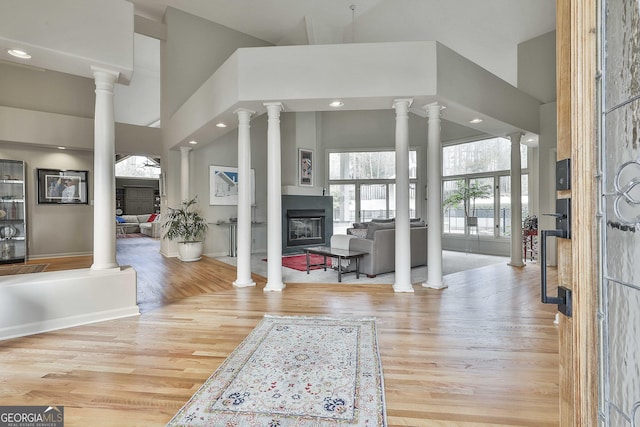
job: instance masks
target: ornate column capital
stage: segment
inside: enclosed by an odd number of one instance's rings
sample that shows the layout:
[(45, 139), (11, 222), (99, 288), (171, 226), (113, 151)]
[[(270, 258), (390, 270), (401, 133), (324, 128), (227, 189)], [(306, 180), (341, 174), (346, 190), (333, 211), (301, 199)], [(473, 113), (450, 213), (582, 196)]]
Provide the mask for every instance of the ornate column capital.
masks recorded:
[(265, 106), (270, 117), (274, 115), (278, 116), (280, 112), (284, 111), (284, 107), (282, 103), (280, 102), (267, 102), (262, 104)]
[(437, 118), (441, 118), (441, 112), (447, 107), (437, 102), (427, 104), (422, 107), (426, 113), (428, 118), (431, 119)]
[(238, 116), (239, 121), (242, 121), (250, 118), (255, 112), (256, 111), (245, 108), (237, 108), (233, 113)]
[(91, 66), (92, 71), (97, 89), (107, 90), (112, 91), (114, 85), (117, 81), (119, 77), (119, 72), (105, 68), (95, 66)]
[(515, 132), (508, 135), (507, 135), (513, 144), (520, 144), (523, 134), (522, 132)]
[(405, 98), (403, 99), (395, 99), (392, 107), (396, 110), (396, 114), (403, 113), (408, 113), (408, 111), (412, 104), (413, 100), (412, 98)]

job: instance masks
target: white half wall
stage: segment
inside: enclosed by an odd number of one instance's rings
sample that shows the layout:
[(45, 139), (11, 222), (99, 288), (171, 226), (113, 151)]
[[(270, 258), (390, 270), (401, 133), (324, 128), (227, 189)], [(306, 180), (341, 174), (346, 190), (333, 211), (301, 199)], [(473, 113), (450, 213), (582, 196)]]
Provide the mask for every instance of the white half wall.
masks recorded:
[(136, 271), (130, 267), (123, 267), (115, 269), (95, 271), (88, 269), (35, 273), (0, 277), (0, 340), (6, 339), (135, 315), (139, 314), (136, 298)]

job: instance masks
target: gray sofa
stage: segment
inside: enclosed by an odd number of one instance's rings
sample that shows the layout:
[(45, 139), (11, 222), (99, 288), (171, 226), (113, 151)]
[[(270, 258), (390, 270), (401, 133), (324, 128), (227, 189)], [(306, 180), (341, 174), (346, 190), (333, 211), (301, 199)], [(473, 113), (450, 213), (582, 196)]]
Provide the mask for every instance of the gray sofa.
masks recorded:
[(130, 233), (141, 233), (153, 237), (159, 237), (161, 224), (159, 215), (155, 215), (153, 222), (148, 222), (148, 221), (152, 214), (143, 214), (139, 215), (122, 215), (118, 218), (121, 218), (123, 222), (118, 221), (116, 216), (116, 222), (119, 232), (127, 234)]
[[(369, 222), (369, 223), (353, 224), (358, 227), (348, 229), (346, 233), (358, 236), (351, 239), (349, 243), (350, 250), (367, 252), (360, 263), (360, 272), (370, 277), (374, 277), (379, 274), (395, 271), (395, 226), (394, 222), (384, 223)], [(411, 267), (427, 265), (427, 226), (421, 221), (412, 221), (410, 229)], [(366, 232), (362, 231), (366, 228)]]

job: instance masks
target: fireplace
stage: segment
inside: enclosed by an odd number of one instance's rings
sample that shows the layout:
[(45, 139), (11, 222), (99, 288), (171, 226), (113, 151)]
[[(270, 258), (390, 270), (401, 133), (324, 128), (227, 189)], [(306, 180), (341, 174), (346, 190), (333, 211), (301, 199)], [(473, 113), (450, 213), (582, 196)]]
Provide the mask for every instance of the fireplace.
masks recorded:
[(304, 247), (327, 245), (333, 232), (332, 211), (333, 197), (327, 196), (282, 195), (282, 249), (283, 253), (290, 253), (301, 252)]
[(287, 221), (287, 226), (286, 233), (287, 239), (286, 246), (291, 247), (297, 246), (320, 245), (325, 244), (324, 222), (325, 224), (325, 211), (321, 209), (311, 209), (295, 210), (294, 209), (286, 211)]

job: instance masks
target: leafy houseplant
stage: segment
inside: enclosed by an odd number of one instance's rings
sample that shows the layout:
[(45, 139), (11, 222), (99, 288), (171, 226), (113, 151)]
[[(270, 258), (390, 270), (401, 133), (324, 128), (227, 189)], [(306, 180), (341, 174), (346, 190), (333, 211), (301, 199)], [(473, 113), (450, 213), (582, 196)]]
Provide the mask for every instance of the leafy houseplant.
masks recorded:
[(457, 188), (449, 194), (449, 196), (442, 202), (445, 208), (458, 206), (462, 202), (467, 226), (477, 226), (477, 218), (475, 215), (475, 200), (487, 198), (491, 195), (491, 185), (479, 185), (477, 181), (470, 185), (469, 185), (463, 180), (457, 182)]
[(202, 252), (204, 238), (208, 225), (205, 218), (200, 215), (198, 208), (197, 196), (188, 201), (183, 201), (180, 208), (169, 208), (165, 223), (161, 227), (166, 230), (163, 237), (172, 240), (178, 241), (179, 258), (183, 261), (195, 261), (200, 259)]

